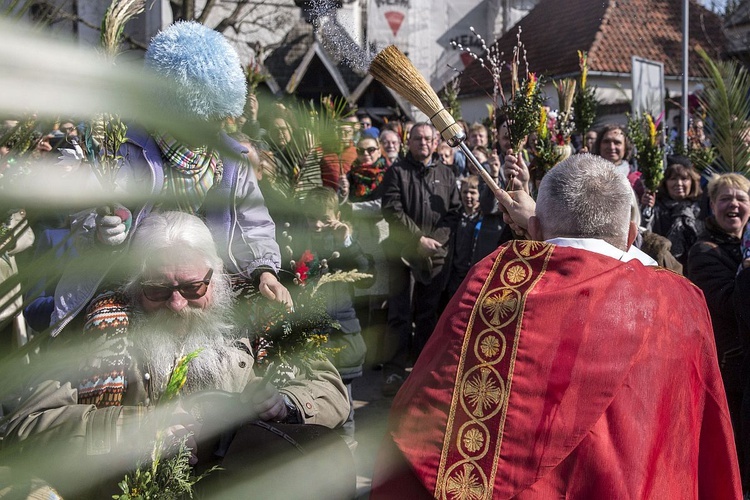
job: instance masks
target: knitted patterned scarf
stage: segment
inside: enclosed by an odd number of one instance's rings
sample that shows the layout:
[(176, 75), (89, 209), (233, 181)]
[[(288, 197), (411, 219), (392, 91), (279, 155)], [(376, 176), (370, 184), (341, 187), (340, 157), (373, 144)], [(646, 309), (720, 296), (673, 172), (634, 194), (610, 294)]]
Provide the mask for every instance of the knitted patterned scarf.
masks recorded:
[(353, 163), (349, 173), (350, 187), (350, 199), (354, 202), (369, 200), (382, 181), (386, 170), (385, 161), (382, 157), (372, 164), (361, 164), (358, 160)]
[(180, 211), (195, 214), (199, 212), (208, 191), (215, 183), (219, 183), (223, 166), (218, 152), (202, 147), (191, 149), (179, 142), (169, 134), (163, 134), (154, 136), (154, 138), (166, 160), (165, 167), (165, 182), (164, 191), (168, 199), (174, 200), (176, 206), (172, 208)]

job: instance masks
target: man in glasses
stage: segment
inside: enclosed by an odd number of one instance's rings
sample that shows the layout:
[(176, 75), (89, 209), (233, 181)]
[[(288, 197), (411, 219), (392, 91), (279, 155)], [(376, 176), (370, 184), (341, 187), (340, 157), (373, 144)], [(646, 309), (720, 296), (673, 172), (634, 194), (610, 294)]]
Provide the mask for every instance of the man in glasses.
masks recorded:
[[(382, 182), (382, 213), (389, 226), (389, 238), (383, 242), (383, 249), (389, 262), (389, 288), (387, 333), (391, 344), (398, 346), (390, 360), (384, 366), (383, 395), (393, 396), (405, 379), (406, 369), (412, 358), (418, 356), (437, 323), (440, 296), (447, 283), (451, 238), (457, 224), (461, 205), (454, 173), (439, 161), (434, 148), (435, 130), (428, 122), (414, 124), (409, 135), (407, 156), (397, 160), (386, 172)], [(412, 339), (412, 324), (416, 325)]]
[[(83, 341), (93, 350), (77, 351), (86, 353), (80, 374), (70, 375), (70, 381), (49, 381), (38, 386), (13, 414), (5, 443), (22, 442), (25, 449), (35, 449), (34, 442), (56, 442), (64, 445), (48, 471), (42, 464), (37, 472), (67, 498), (80, 498), (96, 489), (117, 484), (101, 480), (122, 478), (142, 452), (147, 452), (158, 426), (166, 443), (177, 442), (186, 435), (193, 465), (206, 466), (218, 460), (215, 454), (227, 457), (226, 469), (238, 464), (232, 454), (243, 452), (239, 443), (269, 432), (263, 427), (244, 425), (251, 421), (271, 423), (277, 431), (292, 432), (280, 424), (317, 424), (331, 429), (341, 425), (349, 413), (348, 394), (335, 368), (326, 360), (313, 361), (308, 370), (290, 366), (291, 379), (278, 389), (255, 373), (255, 353), (233, 313), (234, 297), (208, 227), (198, 218), (178, 211), (151, 215), (143, 220), (131, 244), (132, 269), (121, 291), (100, 296), (88, 308)], [(186, 380), (175, 405), (167, 405), (162, 398), (179, 357), (198, 351), (198, 355), (189, 362)], [(198, 395), (220, 389), (224, 397), (208, 408), (189, 404)], [(208, 428), (228, 436), (226, 444), (217, 443)], [(91, 482), (84, 481), (74, 470), (90, 470)], [(349, 453), (344, 441), (334, 436), (341, 443), (339, 449)], [(95, 498), (112, 498), (101, 490)], [(316, 426), (305, 432), (325, 433)], [(235, 430), (240, 438), (229, 439)]]

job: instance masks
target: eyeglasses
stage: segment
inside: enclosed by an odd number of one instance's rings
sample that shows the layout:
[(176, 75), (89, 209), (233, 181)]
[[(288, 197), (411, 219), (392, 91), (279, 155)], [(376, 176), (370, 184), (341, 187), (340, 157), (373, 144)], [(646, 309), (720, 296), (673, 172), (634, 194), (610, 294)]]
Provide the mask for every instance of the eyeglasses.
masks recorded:
[(212, 277), (213, 270), (209, 269), (205, 277), (201, 280), (175, 285), (162, 285), (143, 283), (141, 284), (143, 296), (150, 301), (155, 302), (163, 302), (169, 299), (175, 291), (179, 292), (181, 296), (188, 300), (196, 300), (202, 298), (206, 293)]
[(365, 154), (371, 155), (376, 151), (379, 149), (377, 147), (361, 148), (357, 147), (357, 153), (360, 154)]

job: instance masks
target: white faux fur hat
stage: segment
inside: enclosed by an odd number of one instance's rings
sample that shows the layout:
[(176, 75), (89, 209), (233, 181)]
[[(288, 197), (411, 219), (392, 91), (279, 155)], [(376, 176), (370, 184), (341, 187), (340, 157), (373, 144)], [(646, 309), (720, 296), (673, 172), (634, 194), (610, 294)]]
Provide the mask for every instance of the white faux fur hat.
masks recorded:
[(162, 102), (177, 109), (184, 109), (187, 113), (208, 120), (221, 119), (242, 114), (247, 94), (246, 80), (238, 54), (223, 35), (197, 22), (190, 21), (175, 23), (155, 36), (151, 42), (145, 56), (146, 66), (175, 82), (178, 92), (163, 96)]

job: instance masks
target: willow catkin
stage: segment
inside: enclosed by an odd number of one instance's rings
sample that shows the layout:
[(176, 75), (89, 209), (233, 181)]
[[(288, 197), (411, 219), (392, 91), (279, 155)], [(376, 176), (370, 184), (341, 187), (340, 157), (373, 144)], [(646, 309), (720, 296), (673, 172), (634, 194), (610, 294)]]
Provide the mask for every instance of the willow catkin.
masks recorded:
[(436, 93), (407, 57), (395, 45), (390, 45), (378, 53), (370, 64), (369, 72), (375, 79), (394, 90), (427, 115), (446, 140), (450, 140), (463, 133), (462, 128), (456, 123), (454, 118), (445, 110)]

